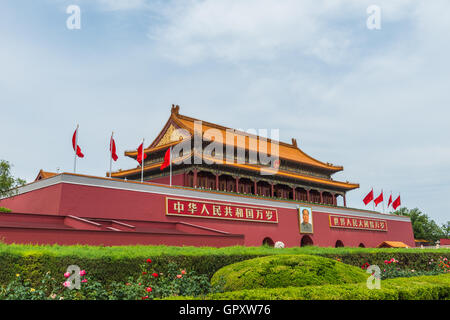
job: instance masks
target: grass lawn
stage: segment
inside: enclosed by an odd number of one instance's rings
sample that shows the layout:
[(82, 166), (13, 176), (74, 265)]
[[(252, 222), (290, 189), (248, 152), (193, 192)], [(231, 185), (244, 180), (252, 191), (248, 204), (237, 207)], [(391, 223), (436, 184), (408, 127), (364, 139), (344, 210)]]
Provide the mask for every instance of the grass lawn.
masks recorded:
[(81, 258), (103, 257), (114, 258), (133, 258), (150, 256), (154, 257), (164, 255), (171, 255), (176, 256), (180, 255), (189, 256), (219, 255), (223, 256), (236, 255), (260, 255), (283, 254), (312, 254), (325, 255), (334, 254), (338, 255), (353, 254), (388, 253), (437, 253), (446, 254), (450, 253), (450, 248), (432, 249), (408, 248), (355, 248), (345, 247), (339, 248), (310, 246), (278, 249), (269, 247), (251, 247), (237, 246), (218, 248), (211, 247), (173, 246), (166, 246), (162, 245), (156, 246), (94, 246), (76, 245), (72, 246), (56, 245), (38, 245), (16, 244), (8, 244), (0, 243), (0, 253), (6, 253), (26, 256), (31, 255), (68, 256), (77, 256)]

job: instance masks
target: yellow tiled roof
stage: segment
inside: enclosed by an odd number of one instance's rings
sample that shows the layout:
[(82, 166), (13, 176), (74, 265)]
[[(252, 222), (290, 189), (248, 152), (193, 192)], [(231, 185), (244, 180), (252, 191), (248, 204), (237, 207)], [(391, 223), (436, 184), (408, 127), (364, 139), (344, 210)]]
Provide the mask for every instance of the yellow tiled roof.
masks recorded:
[(52, 177), (56, 175), (57, 175), (57, 173), (49, 172), (44, 171), (41, 169), (38, 174), (35, 180), (35, 181), (48, 178)]
[[(332, 172), (337, 172), (343, 170), (343, 166), (335, 166), (331, 164), (322, 162), (309, 156), (297, 147), (296, 144), (290, 144), (269, 139), (267, 139), (267, 146), (262, 146), (257, 142), (260, 137), (212, 123), (203, 121), (202, 122), (202, 133), (209, 129), (216, 129), (220, 131), (225, 139), (226, 131), (231, 129), (236, 136), (234, 143), (236, 145), (239, 138), (244, 139), (246, 151), (247, 150), (258, 152), (261, 151), (265, 153), (266, 151), (270, 153), (272, 143), (275, 142), (278, 144), (280, 158), (297, 162), (328, 170)], [(192, 136), (194, 133), (194, 121), (201, 121), (197, 119), (182, 115), (178, 113), (179, 107), (177, 108), (172, 108), (172, 113), (166, 125), (173, 122), (180, 128), (188, 131)], [(159, 146), (155, 146), (158, 139), (164, 131), (164, 128), (158, 137), (145, 151), (147, 154), (180, 143), (180, 140)], [(136, 157), (137, 155), (137, 151), (126, 151), (125, 156)]]
[(385, 245), (386, 245), (393, 248), (409, 248), (409, 246), (402, 242), (398, 241), (385, 241), (381, 243), (376, 247), (381, 247)]

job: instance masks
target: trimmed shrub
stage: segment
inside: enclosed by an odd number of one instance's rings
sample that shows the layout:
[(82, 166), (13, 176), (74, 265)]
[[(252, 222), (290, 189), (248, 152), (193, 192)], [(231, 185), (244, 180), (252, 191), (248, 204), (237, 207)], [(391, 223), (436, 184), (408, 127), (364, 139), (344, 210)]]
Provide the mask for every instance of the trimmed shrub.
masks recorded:
[(246, 289), (290, 287), (288, 286), (300, 287), (312, 285), (316, 285), (361, 282), (367, 280), (367, 274), (359, 268), (341, 263), (334, 260), (312, 255), (274, 255), (265, 257), (256, 258), (236, 263), (223, 267), (215, 273), (211, 280), (212, 285), (216, 285), (220, 282), (223, 282), (223, 291), (230, 291)]
[[(381, 289), (368, 289), (365, 283), (334, 285), (277, 288), (244, 290), (210, 294), (200, 299), (206, 300), (446, 300), (450, 299), (450, 274), (445, 274), (434, 276), (425, 276), (406, 278), (387, 279), (381, 281)], [(200, 298), (184, 297), (184, 299), (198, 299)]]
[(227, 265), (257, 257), (290, 254), (310, 254), (330, 258), (334, 260), (340, 259), (344, 263), (360, 267), (365, 263), (383, 265), (385, 260), (393, 258), (399, 260), (399, 267), (420, 270), (424, 268), (430, 259), (438, 260), (440, 256), (450, 256), (450, 249), (429, 249), (425, 250), (417, 249), (384, 249), (362, 248), (329, 248), (309, 247), (287, 248), (281, 249), (262, 247), (244, 247), (240, 246), (219, 248), (205, 247), (136, 246), (118, 246), (114, 247), (94, 246), (29, 245), (0, 243), (0, 284), (6, 285), (15, 278), (15, 274), (19, 273), (34, 282), (40, 281), (45, 273), (49, 271), (53, 274), (60, 274), (65, 272), (68, 266), (73, 264), (90, 271), (90, 278), (105, 283), (127, 281), (128, 277), (140, 274), (140, 264), (151, 256), (156, 268), (162, 272), (167, 271), (168, 264), (172, 262), (183, 268), (191, 270), (211, 278), (216, 271)]

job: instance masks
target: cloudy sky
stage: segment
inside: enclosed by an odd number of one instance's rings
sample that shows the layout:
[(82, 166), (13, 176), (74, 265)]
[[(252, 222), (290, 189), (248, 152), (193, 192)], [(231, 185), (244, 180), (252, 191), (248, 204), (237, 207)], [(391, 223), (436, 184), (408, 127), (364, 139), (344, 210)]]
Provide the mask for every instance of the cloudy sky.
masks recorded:
[[(113, 129), (120, 157), (114, 169), (136, 167), (135, 161), (123, 157), (123, 151), (136, 148), (143, 137), (150, 143), (154, 139), (169, 116), (171, 104), (179, 104), (183, 114), (235, 128), (280, 129), (280, 139), (289, 143), (294, 136), (303, 151), (322, 161), (344, 166), (344, 171), (335, 175), (335, 179), (360, 183), (361, 188), (348, 194), (348, 206), (363, 208), (362, 198), (373, 187), (377, 195), (381, 191), (401, 193), (402, 204), (410, 208), (418, 207), (440, 223), (448, 222), (450, 214), (450, 99), (449, 95), (450, 81), (450, 2), (446, 0), (346, 0), (325, 1), (309, 0), (163, 0), (159, 1), (133, 0), (5, 0), (0, 2), (0, 158), (12, 162), (14, 175), (32, 182), (40, 168), (50, 171), (73, 171), (73, 152), (70, 140), (76, 124), (80, 124), (80, 144), (86, 157), (77, 162), (78, 172), (104, 176), (109, 167), (108, 150), (109, 137)], [(381, 10), (381, 29), (370, 30), (366, 25), (369, 5), (377, 5)], [(66, 22), (70, 15), (66, 11), (71, 4), (81, 8), (81, 29), (68, 29)]]

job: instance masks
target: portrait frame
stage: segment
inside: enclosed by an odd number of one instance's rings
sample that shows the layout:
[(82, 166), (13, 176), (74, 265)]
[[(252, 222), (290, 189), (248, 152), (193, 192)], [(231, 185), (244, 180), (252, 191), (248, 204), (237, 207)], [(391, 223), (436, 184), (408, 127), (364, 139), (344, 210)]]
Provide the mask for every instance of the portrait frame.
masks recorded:
[[(314, 232), (313, 223), (313, 219), (312, 208), (310, 207), (305, 207), (303, 206), (298, 208), (298, 214), (299, 226), (299, 230), (300, 234), (313, 234)], [(305, 209), (308, 213), (309, 220), (308, 222), (311, 226), (311, 228), (305, 228), (303, 224), (303, 212)]]

